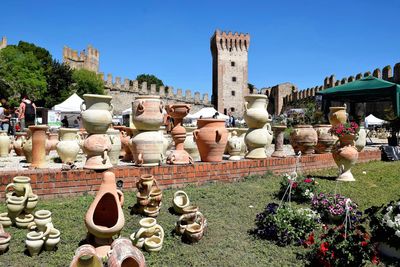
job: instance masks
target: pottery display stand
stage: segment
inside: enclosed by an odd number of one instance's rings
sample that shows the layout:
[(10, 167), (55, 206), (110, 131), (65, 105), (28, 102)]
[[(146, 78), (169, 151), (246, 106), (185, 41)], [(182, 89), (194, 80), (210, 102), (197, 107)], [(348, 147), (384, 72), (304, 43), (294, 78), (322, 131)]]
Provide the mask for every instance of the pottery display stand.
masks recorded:
[(162, 191), (159, 187), (157, 182), (152, 175), (141, 175), (140, 180), (136, 183), (136, 187), (138, 190), (137, 195), (136, 193), (137, 202), (134, 207), (134, 211), (145, 216), (152, 217), (157, 217), (159, 213), (162, 202)]
[(0, 223), (0, 255), (7, 251), (11, 239), (11, 235), (9, 233), (5, 232), (2, 225)]
[(284, 139), (284, 131), (285, 131), (287, 127), (284, 125), (274, 125), (276, 126), (272, 126), (272, 129), (274, 134), (275, 144), (274, 151), (271, 156), (274, 157), (278, 157), (282, 158), (286, 157), (286, 156), (283, 149)]
[(175, 104), (166, 106), (167, 114), (172, 117), (174, 121), (174, 126), (171, 132), (171, 134), (175, 144), (175, 149), (170, 154), (167, 159), (167, 163), (176, 165), (181, 164), (193, 164), (193, 159), (188, 152), (184, 150), (184, 144), (186, 137), (186, 129), (182, 125), (183, 118), (190, 112), (191, 106), (187, 104)]
[[(13, 178), (13, 183), (8, 184), (5, 189), (6, 196), (6, 200), (7, 212), (0, 214), (0, 222), (3, 227), (8, 227), (15, 224), (18, 228), (27, 228), (29, 223), (31, 223), (34, 219), (32, 213), (36, 206), (38, 201), (38, 196), (32, 193), (32, 189), (30, 183), (30, 178), (23, 176), (17, 176)], [(11, 192), (10, 189), (14, 189)]]
[(48, 165), (46, 159), (46, 143), (47, 139), (46, 132), (48, 130), (48, 126), (46, 125), (32, 125), (34, 126), (29, 126), (29, 130), (31, 131), (32, 137), (31, 136), (32, 142), (32, 162), (30, 166), (34, 168), (46, 168)]
[(84, 168), (96, 170), (105, 170), (113, 167), (112, 166), (108, 153), (112, 148), (112, 144), (110, 138), (106, 133), (112, 122), (112, 117), (113, 107), (111, 103), (112, 96), (100, 95), (86, 94), (83, 95), (84, 101), (81, 105), (81, 114), (83, 125), (88, 133), (88, 135), (83, 142), (83, 150), (87, 157)]
[(159, 252), (162, 248), (164, 237), (164, 231), (162, 227), (157, 223), (156, 219), (152, 218), (144, 218), (139, 221), (139, 225), (142, 227), (136, 232), (130, 236), (133, 245), (139, 248), (143, 248), (149, 252)]
[(207, 228), (207, 221), (204, 216), (199, 210), (197, 206), (189, 205), (182, 209), (183, 213), (179, 218), (175, 226), (175, 233), (182, 236), (183, 241), (188, 243), (192, 243), (200, 241), (204, 235)]
[(47, 251), (51, 251), (55, 249), (57, 245), (60, 241), (60, 232), (58, 229), (54, 228), (51, 217), (51, 212), (47, 210), (40, 210), (35, 212), (34, 217), (34, 221), (28, 224), (28, 227), (31, 231), (26, 235), (26, 239), (25, 243), (27, 247), (28, 251), (31, 256), (38, 255), (43, 248)]
[(86, 241), (95, 247), (96, 253), (101, 258), (107, 255), (108, 252), (113, 241), (113, 237), (119, 235), (125, 223), (125, 217), (122, 208), (124, 200), (123, 193), (116, 188), (115, 174), (109, 171), (103, 172), (103, 180), (98, 191), (85, 216), (85, 223), (88, 233)]

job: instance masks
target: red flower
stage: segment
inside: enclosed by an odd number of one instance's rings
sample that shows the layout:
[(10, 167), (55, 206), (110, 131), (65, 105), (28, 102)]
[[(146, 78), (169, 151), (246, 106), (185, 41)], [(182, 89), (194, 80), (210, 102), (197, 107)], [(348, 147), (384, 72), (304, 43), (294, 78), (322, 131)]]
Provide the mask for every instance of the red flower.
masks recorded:
[(379, 258), (375, 255), (373, 255), (371, 259), (371, 261), (374, 265), (378, 265), (380, 262)]
[(368, 242), (364, 241), (362, 241), (361, 244), (362, 247), (364, 247), (368, 245)]
[(326, 252), (329, 251), (329, 243), (327, 242), (323, 242), (320, 246), (320, 251), (324, 254), (322, 255), (326, 255)]
[(293, 182), (292, 185), (293, 190), (294, 189), (297, 188), (298, 185), (297, 182)]
[(306, 183), (311, 183), (313, 180), (309, 178), (308, 178), (303, 181)]
[(314, 238), (314, 232), (312, 232), (308, 237), (307, 239), (304, 243), (305, 247), (307, 247), (313, 245), (315, 241)]

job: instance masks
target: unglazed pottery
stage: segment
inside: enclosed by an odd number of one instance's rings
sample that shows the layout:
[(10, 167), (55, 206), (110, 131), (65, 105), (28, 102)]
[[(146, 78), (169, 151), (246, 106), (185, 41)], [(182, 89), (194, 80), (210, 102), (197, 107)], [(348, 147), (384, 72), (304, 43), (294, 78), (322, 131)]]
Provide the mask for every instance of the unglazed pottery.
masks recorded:
[(38, 196), (34, 194), (29, 194), (27, 199), (25, 209), (24, 207), (24, 211), (27, 215), (28, 214), (32, 213), (36, 206), (38, 202)]
[(81, 246), (75, 251), (75, 253), (74, 257), (70, 265), (70, 267), (103, 267), (103, 264), (101, 258), (96, 255), (96, 251), (95, 249), (92, 245), (86, 244)]
[(108, 136), (109, 135), (111, 143), (111, 149), (108, 153), (111, 163), (111, 164), (115, 166), (118, 165), (120, 152), (121, 150), (121, 145), (120, 132), (117, 130), (112, 129), (108, 129), (107, 132)]
[(18, 228), (24, 229), (28, 228), (28, 225), (32, 222), (34, 221), (34, 216), (31, 214), (19, 214), (15, 219), (15, 223)]
[(12, 221), (11, 220), (8, 216), (8, 213), (6, 212), (2, 213), (0, 213), (0, 223), (4, 228), (8, 227), (12, 225)]
[(276, 126), (272, 126), (273, 134), (274, 132), (275, 146), (274, 151), (271, 156), (274, 157), (279, 157), (281, 158), (286, 157), (286, 156), (283, 149), (284, 141), (284, 131), (285, 131), (287, 127), (284, 125), (274, 125)]
[(61, 159), (63, 163), (74, 163), (78, 154), (80, 150), (80, 146), (78, 142), (78, 129), (68, 128), (60, 128), (59, 132), (60, 136), (60, 140), (58, 144), (56, 146), (57, 152)]
[(111, 245), (111, 251), (108, 253), (109, 255), (107, 263), (108, 267), (126, 267), (130, 266), (137, 267), (145, 267), (146, 265), (145, 258), (143, 254), (140, 250), (133, 246), (130, 240), (126, 238), (117, 238)]
[(23, 152), (22, 147), (23, 144), (26, 140), (27, 133), (25, 132), (16, 132), (15, 135), (15, 139), (13, 143), (14, 150), (17, 156), (23, 156)]
[(31, 167), (38, 168), (46, 168), (48, 165), (46, 159), (46, 139), (47, 141), (46, 131), (48, 130), (48, 126), (46, 125), (32, 125), (34, 126), (29, 126), (29, 128), (32, 134), (32, 160)]
[(355, 180), (351, 172), (351, 167), (354, 166), (357, 161), (358, 157), (358, 152), (355, 146), (349, 145), (345, 145), (347, 146), (337, 146), (332, 150), (332, 154), (335, 162), (338, 165), (340, 173), (338, 178), (335, 180), (340, 181), (355, 181)]
[(57, 133), (47, 133), (48, 138), (47, 139), (46, 146), (46, 150), (49, 151), (56, 150), (56, 147), (59, 141), (59, 134)]
[(38, 255), (44, 243), (43, 237), (43, 233), (39, 232), (31, 231), (33, 232), (28, 232), (25, 243), (28, 249), (30, 255), (33, 256)]
[(157, 182), (152, 175), (143, 174), (140, 178), (138, 182), (136, 183), (136, 187), (138, 191), (136, 195), (137, 199), (137, 202), (135, 206), (135, 210), (139, 213), (149, 217), (154, 217), (158, 216), (160, 210), (162, 197), (162, 191), (159, 187)]
[(161, 250), (163, 242), (164, 236), (164, 231), (162, 227), (158, 223), (157, 225), (156, 219), (152, 218), (144, 218), (139, 221), (140, 229), (136, 232), (131, 235), (131, 239), (134, 246), (140, 248), (144, 247), (148, 252), (153, 252)]
[(9, 136), (8, 136), (6, 131), (2, 131), (1, 129), (0, 134), (0, 157), (8, 157), (11, 143), (11, 140)]
[(107, 130), (112, 122), (112, 117), (113, 107), (111, 103), (112, 96), (105, 95), (85, 94), (83, 96), (84, 101), (81, 105), (81, 113), (83, 125), (86, 130), (89, 134), (104, 134)]
[(317, 133), (318, 141), (317, 140), (317, 145), (315, 147), (315, 152), (319, 154), (329, 153), (331, 152), (334, 145), (337, 141), (339, 139), (328, 131), (331, 129), (332, 125), (328, 124), (317, 124), (319, 125), (314, 125), (313, 127)]
[(160, 101), (160, 96), (150, 95), (146, 95), (142, 96), (136, 96), (134, 101), (132, 104), (132, 122), (135, 126), (136, 129), (143, 131), (154, 131), (158, 130), (163, 123), (164, 116), (163, 115), (163, 104), (161, 100)]
[(52, 224), (51, 212), (48, 210), (39, 210), (34, 213), (34, 223), (29, 225), (28, 224), (28, 228), (32, 229), (32, 227), (36, 227), (38, 231), (45, 232), (47, 232), (46, 235), (50, 232), (50, 229), (48, 228), (52, 228), (51, 222)]
[(182, 214), (183, 213), (183, 209), (189, 206), (190, 205), (190, 201), (188, 195), (183, 191), (180, 190), (174, 193), (173, 202), (173, 207), (174, 211), (178, 214)]
[(23, 210), (24, 210), (25, 204), (25, 198), (21, 196), (22, 197), (15, 196), (11, 196), (6, 199), (6, 204), (8, 213), (8, 217), (12, 220), (10, 221), (15, 221), (15, 218), (19, 215), (20, 215)]
[(112, 146), (109, 136), (106, 134), (92, 134), (85, 139), (83, 143), (83, 150), (87, 157), (84, 167), (85, 169), (103, 170), (108, 169), (112, 167), (108, 153), (111, 150)]
[(329, 120), (330, 123), (333, 127), (339, 124), (343, 124), (346, 123), (347, 120), (346, 105), (342, 107), (330, 107)]
[(201, 161), (206, 162), (218, 162), (222, 161), (224, 149), (225, 149), (227, 142), (228, 131), (225, 127), (225, 120), (221, 119), (198, 119), (197, 122), (198, 128), (193, 132), (194, 138), (200, 153)]
[(302, 154), (312, 154), (314, 153), (314, 149), (317, 144), (318, 139), (317, 132), (313, 129), (311, 125), (298, 125), (293, 128), (293, 130), (290, 135), (290, 142), (296, 154), (297, 154), (300, 150)]
[(189, 153), (184, 150), (184, 142), (186, 138), (186, 131), (182, 124), (183, 118), (190, 112), (191, 106), (187, 104), (176, 104), (172, 105), (165, 106), (168, 113), (174, 120), (174, 126), (171, 132), (175, 145), (175, 150), (173, 150), (167, 159), (167, 164), (186, 164), (193, 163), (193, 160)]
[(227, 151), (229, 155), (230, 155), (229, 160), (240, 160), (241, 158), (240, 154), (241, 154), (242, 145), (242, 141), (241, 138), (237, 136), (237, 132), (235, 131), (234, 130), (231, 134), (231, 136), (228, 140), (227, 147)]
[(264, 126), (270, 118), (270, 117), (267, 111), (268, 101), (268, 96), (259, 94), (253, 94), (244, 97), (245, 101), (244, 107), (245, 109), (243, 117), (246, 122), (247, 126), (254, 129), (263, 128)]
[(49, 234), (45, 240), (44, 247), (46, 251), (50, 251), (54, 250), (54, 249), (60, 241), (60, 231), (54, 228), (52, 228)]
[(360, 152), (364, 149), (364, 148), (366, 145), (366, 133), (365, 129), (363, 125), (360, 125), (359, 131), (357, 136), (356, 138), (355, 145), (359, 153)]
[(11, 235), (9, 233), (5, 232), (2, 225), (0, 223), (0, 254), (2, 254), (6, 251), (9, 246), (9, 243), (11, 239)]
[(14, 177), (13, 178), (13, 182), (7, 185), (5, 189), (5, 192), (8, 193), (10, 189), (12, 189), (16, 196), (22, 196), (26, 197), (30, 194), (32, 194), (32, 189), (30, 183), (31, 179), (29, 177), (25, 176), (16, 176)]
[(203, 214), (199, 211), (197, 206), (188, 206), (182, 209), (184, 214), (180, 216), (175, 226), (175, 231), (177, 235), (182, 235), (185, 240), (190, 243), (197, 242), (202, 238), (207, 227), (207, 222)]
[(185, 127), (186, 131), (186, 138), (184, 142), (184, 147), (185, 151), (187, 151), (194, 161), (201, 161), (200, 156), (198, 148), (193, 136), (193, 131), (197, 129), (196, 127)]
[(244, 140), (247, 147), (248, 152), (245, 156), (245, 158), (256, 159), (260, 159), (265, 158), (267, 157), (266, 153), (266, 149), (272, 142), (272, 132), (269, 124), (265, 124), (264, 128), (255, 129), (249, 128), (245, 136)]
[(26, 139), (25, 139), (21, 142), (22, 146), (22, 150), (23, 154), (25, 157), (27, 163), (31, 163), (32, 161), (32, 139), (31, 132), (28, 128)]
[(157, 131), (141, 131), (134, 136), (133, 136), (130, 142), (133, 158), (136, 165), (143, 166), (153, 166), (160, 165), (163, 160), (163, 148), (164, 144), (162, 135)]

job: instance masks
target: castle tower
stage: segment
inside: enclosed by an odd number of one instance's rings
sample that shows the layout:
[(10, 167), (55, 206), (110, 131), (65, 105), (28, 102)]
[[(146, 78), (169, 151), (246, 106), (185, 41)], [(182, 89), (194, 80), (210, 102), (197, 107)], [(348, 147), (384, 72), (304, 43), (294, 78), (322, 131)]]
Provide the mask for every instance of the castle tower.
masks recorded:
[(91, 46), (89, 44), (86, 51), (84, 50), (79, 53), (79, 56), (77, 50), (74, 50), (66, 46), (64, 46), (63, 51), (63, 63), (67, 64), (73, 69), (86, 69), (98, 73), (99, 69), (99, 51)]
[(6, 47), (7, 45), (7, 38), (4, 36), (3, 36), (0, 42), (0, 49), (2, 49)]
[(250, 35), (248, 34), (228, 33), (217, 30), (212, 37), (210, 46), (213, 60), (213, 88), (212, 103), (219, 112), (226, 114), (231, 111), (237, 116), (241, 117), (243, 114), (243, 110), (244, 96), (248, 94), (248, 50), (250, 43)]

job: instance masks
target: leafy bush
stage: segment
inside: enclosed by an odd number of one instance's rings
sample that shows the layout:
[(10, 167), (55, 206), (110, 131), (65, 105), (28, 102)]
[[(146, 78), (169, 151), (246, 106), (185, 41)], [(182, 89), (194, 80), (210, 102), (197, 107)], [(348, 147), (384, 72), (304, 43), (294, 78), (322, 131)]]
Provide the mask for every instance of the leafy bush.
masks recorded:
[[(284, 175), (280, 184), (280, 189), (277, 195), (281, 198), (283, 198), (286, 192), (286, 197), (290, 195), (290, 199), (299, 202), (304, 202), (309, 201), (313, 198), (315, 193), (317, 189), (317, 182), (311, 177), (305, 177), (307, 178), (301, 177), (293, 178), (288, 175)], [(291, 189), (289, 189), (289, 185), (291, 185)]]

